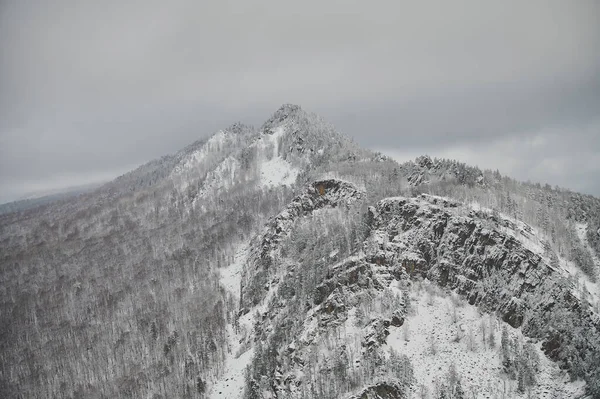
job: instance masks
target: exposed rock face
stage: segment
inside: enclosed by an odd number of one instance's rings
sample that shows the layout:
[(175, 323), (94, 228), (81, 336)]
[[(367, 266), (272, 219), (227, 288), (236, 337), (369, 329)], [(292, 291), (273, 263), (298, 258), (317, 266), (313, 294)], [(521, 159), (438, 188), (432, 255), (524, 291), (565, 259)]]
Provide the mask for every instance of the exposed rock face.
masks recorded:
[[(574, 295), (571, 286), (565, 282), (563, 273), (544, 262), (540, 255), (529, 250), (515, 236), (521, 235), (525, 237), (530, 233), (525, 225), (521, 228), (509, 220), (483, 212), (468, 211), (456, 202), (424, 195), (414, 199), (400, 198), (385, 199), (369, 209), (370, 237), (365, 248), (365, 259), (379, 259), (393, 271), (400, 264), (410, 276), (419, 274), (445, 287), (457, 290), (473, 304), (477, 304), (489, 311), (497, 311), (507, 323), (514, 327), (522, 327), (525, 334), (545, 340), (546, 353), (567, 367), (586, 358), (592, 354), (596, 357), (600, 356), (600, 319), (587, 303), (583, 302)], [(553, 329), (547, 325), (554, 321), (558, 315), (581, 325), (577, 327), (585, 329), (585, 339), (575, 343), (574, 335), (555, 325)]]
[(402, 399), (407, 397), (405, 394), (405, 388), (399, 384), (386, 382), (382, 382), (375, 385), (366, 388), (359, 394), (348, 397), (348, 399)]
[(368, 349), (372, 349), (380, 346), (386, 343), (386, 339), (389, 334), (389, 330), (388, 328), (390, 325), (389, 321), (379, 320), (381, 319), (376, 319), (371, 322), (366, 328), (366, 332), (362, 343), (363, 347)]
[(360, 200), (365, 194), (351, 183), (333, 179), (314, 182), (309, 186), (305, 193), (298, 196), (278, 215), (271, 220), (263, 234), (258, 237), (252, 245), (252, 252), (244, 269), (241, 292), (241, 309), (247, 309), (259, 303), (265, 296), (277, 271), (277, 267), (273, 264), (282, 239), (286, 237), (297, 220), (308, 215), (317, 210), (323, 208), (348, 207)]
[[(288, 302), (293, 296), (293, 272), (279, 264), (281, 241), (288, 236), (299, 219), (325, 207), (348, 207), (364, 198), (364, 193), (351, 184), (337, 180), (325, 180), (312, 183), (305, 193), (295, 198), (289, 206), (269, 223), (264, 233), (258, 237), (245, 268), (242, 283), (242, 309), (248, 310), (263, 300), (272, 286), (278, 285), (276, 300), (269, 303), (255, 334), (273, 350), (278, 376), (271, 390), (276, 397), (294, 397), (294, 389), (304, 383), (304, 370), (318, 339), (348, 322), (350, 310), (360, 301), (359, 297), (364, 294), (379, 296), (400, 284), (410, 284), (410, 279), (420, 276), (461, 294), (470, 302), (490, 312), (497, 312), (505, 322), (516, 328), (520, 327), (527, 336), (542, 339), (545, 353), (566, 368), (582, 367), (591, 373), (595, 363), (589, 359), (600, 358), (600, 320), (589, 305), (575, 296), (562, 271), (547, 264), (540, 254), (528, 247), (533, 231), (528, 225), (485, 211), (475, 211), (455, 201), (427, 195), (411, 198), (386, 198), (369, 208), (366, 217), (368, 236), (354, 255), (328, 266), (321, 282), (315, 286), (311, 300), (301, 308), (287, 309)], [(386, 317), (368, 318), (358, 332), (363, 353), (377, 355), (377, 351), (384, 346), (391, 329), (403, 326), (406, 314), (405, 304), (400, 300)], [(402, 387), (389, 383), (381, 383), (369, 387), (351, 398), (400, 398), (404, 395)], [(288, 315), (292, 312), (304, 322), (291, 326)], [(584, 329), (583, 340), (571, 331)], [(285, 338), (282, 329), (295, 332)]]
[(500, 232), (497, 221), (482, 219), (473, 212), (464, 215), (456, 211), (458, 204), (450, 201), (440, 203), (438, 199), (423, 196), (418, 199), (397, 198), (384, 200), (369, 210), (373, 237), (375, 242), (385, 241), (387, 244), (369, 248), (368, 255), (386, 260), (387, 264), (402, 265), (410, 275), (419, 274), (466, 295), (471, 303), (483, 304), (490, 310), (499, 310), (506, 321), (514, 327), (519, 327), (522, 323), (527, 304), (522, 300), (528, 295), (550, 291), (559, 277), (550, 266), (542, 263), (541, 257), (527, 249), (514, 237)]
[(262, 125), (260, 131), (267, 134), (272, 133), (283, 127), (287, 130), (280, 143), (282, 157), (292, 163), (304, 166), (318, 164), (320, 160), (332, 161), (339, 157), (345, 158), (355, 156), (355, 154), (369, 154), (336, 131), (333, 126), (317, 115), (305, 111), (297, 105), (285, 104), (277, 110), (273, 116)]

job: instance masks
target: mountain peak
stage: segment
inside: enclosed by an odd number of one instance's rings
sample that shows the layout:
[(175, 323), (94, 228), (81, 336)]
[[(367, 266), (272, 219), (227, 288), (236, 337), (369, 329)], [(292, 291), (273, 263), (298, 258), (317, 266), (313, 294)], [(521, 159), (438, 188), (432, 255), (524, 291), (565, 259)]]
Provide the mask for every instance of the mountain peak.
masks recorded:
[(275, 115), (280, 115), (284, 116), (284, 117), (296, 112), (301, 111), (302, 111), (302, 109), (299, 105), (291, 104), (287, 103), (289, 104), (283, 104), (275, 113)]
[(296, 117), (304, 112), (300, 106), (291, 104), (284, 104), (263, 124), (262, 130), (266, 130), (277, 126), (288, 119)]

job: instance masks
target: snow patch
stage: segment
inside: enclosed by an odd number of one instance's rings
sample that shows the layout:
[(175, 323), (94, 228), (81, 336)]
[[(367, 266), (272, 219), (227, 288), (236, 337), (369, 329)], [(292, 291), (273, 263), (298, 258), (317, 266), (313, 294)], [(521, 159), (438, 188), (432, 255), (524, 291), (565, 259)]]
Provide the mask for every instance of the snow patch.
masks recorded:
[[(504, 222), (499, 224), (498, 230), (514, 238), (522, 244), (527, 249), (543, 258), (549, 264), (549, 259), (545, 256), (545, 252), (542, 239), (543, 235), (536, 229), (523, 221), (516, 219), (503, 213), (497, 212), (498, 217)], [(483, 212), (493, 216), (494, 212), (492, 209), (484, 207), (480, 204), (476, 202), (472, 202), (468, 204), (469, 208), (477, 212)]]
[(288, 162), (280, 157), (276, 157), (261, 164), (260, 173), (260, 182), (263, 187), (268, 187), (282, 185), (290, 186), (294, 184), (299, 171)]
[[(245, 370), (252, 361), (254, 355), (253, 340), (253, 330), (256, 314), (262, 315), (267, 311), (269, 302), (277, 291), (278, 284), (270, 287), (268, 294), (261, 303), (254, 307), (250, 311), (239, 318), (236, 325), (228, 325), (227, 330), (228, 343), (227, 348), (227, 355), (225, 361), (225, 370), (218, 380), (213, 383), (209, 391), (208, 397), (214, 399), (220, 398), (235, 399), (242, 398), (245, 386)], [(220, 269), (220, 283), (234, 298), (236, 302), (239, 302), (242, 275), (244, 266), (250, 253), (249, 244), (245, 243), (239, 247), (232, 263), (226, 267)], [(277, 280), (281, 281), (281, 277)]]
[(209, 395), (210, 398), (228, 398), (226, 399), (242, 398), (243, 396), (245, 384), (245, 370), (247, 365), (251, 363), (254, 351), (252, 347), (242, 354), (237, 358), (231, 357), (227, 359), (227, 364), (225, 373), (217, 383), (213, 385), (212, 389)]
[(282, 158), (279, 152), (279, 143), (286, 130), (285, 126), (279, 126), (270, 133), (266, 133), (262, 135), (256, 145), (261, 149), (262, 158), (260, 164), (260, 184), (264, 187), (269, 187), (283, 185), (291, 186), (295, 183), (299, 170), (293, 167), (289, 162)]
[(196, 168), (204, 161), (210, 153), (220, 150), (223, 146), (227, 138), (226, 132), (221, 130), (216, 133), (212, 136), (197, 150), (192, 153), (187, 157), (178, 165), (173, 169), (172, 175), (179, 175), (191, 171)]
[[(225, 361), (225, 371), (218, 380), (213, 383), (209, 391), (209, 398), (226, 398), (231, 399), (242, 398), (245, 385), (245, 368), (251, 363), (253, 356), (253, 348), (246, 346), (247, 341), (246, 338), (251, 331), (253, 319), (253, 314), (250, 313), (239, 319), (237, 326), (227, 325), (227, 332), (228, 341), (227, 350), (227, 355)], [(221, 278), (220, 283), (236, 300), (239, 299), (241, 278), (243, 266), (248, 256), (249, 251), (248, 244), (243, 244), (238, 250), (235, 255), (233, 263), (224, 268), (220, 269)]]
[(240, 166), (238, 160), (231, 156), (228, 156), (212, 171), (208, 173), (202, 187), (199, 191), (197, 196), (193, 200), (192, 205), (195, 207), (199, 200), (206, 197), (210, 193), (223, 189), (230, 189), (236, 182), (236, 176)]
[(220, 277), (220, 282), (230, 294), (239, 299), (240, 291), (241, 277), (244, 263), (247, 258), (249, 251), (248, 245), (243, 245), (237, 251), (234, 258), (234, 262), (226, 267), (220, 269), (221, 279)]
[(235, 183), (234, 179), (240, 163), (230, 155), (221, 161), (220, 158), (226, 150), (231, 149), (239, 138), (224, 131), (219, 131), (211, 137), (195, 151), (185, 156), (174, 168), (170, 176), (179, 192), (183, 192), (189, 188), (192, 183), (197, 181), (199, 177), (206, 175), (200, 191), (196, 197), (204, 197), (208, 191), (220, 188), (225, 188), (229, 187)]
[[(572, 262), (567, 262), (568, 267), (570, 267), (573, 274), (580, 278), (590, 294), (591, 294), (592, 304), (598, 304), (600, 301), (600, 285), (591, 281), (588, 276), (581, 272), (579, 268), (572, 264)], [(587, 236), (586, 236), (588, 227), (587, 224), (577, 223), (575, 227), (577, 235), (584, 248), (589, 252), (591, 256), (597, 271), (600, 275), (600, 260), (593, 249), (590, 246), (587, 240)]]
[[(415, 394), (423, 384), (432, 392), (436, 382), (443, 382), (451, 364), (455, 364), (465, 391), (478, 397), (494, 397), (510, 391), (508, 398), (526, 398), (527, 394), (520, 395), (516, 390), (516, 381), (508, 379), (503, 372), (499, 354), (502, 322), (491, 316), (481, 314), (478, 308), (461, 300), (459, 307), (454, 307), (458, 300), (448, 296), (431, 296), (420, 292), (412, 292), (411, 299), (414, 313), (407, 316), (405, 323), (401, 328), (390, 329), (387, 346), (407, 355), (411, 361), (417, 381)], [(584, 386), (581, 382), (571, 383), (567, 374), (559, 369), (556, 364), (545, 357), (538, 343), (536, 346), (540, 360), (541, 370), (536, 376), (538, 383), (534, 391), (538, 398), (575, 397), (584, 393)], [(519, 337), (526, 341), (520, 330), (508, 328), (510, 337)], [(494, 329), (495, 341), (492, 348), (490, 344), (489, 333), (490, 324)], [(482, 324), (486, 327), (486, 344), (483, 343)]]

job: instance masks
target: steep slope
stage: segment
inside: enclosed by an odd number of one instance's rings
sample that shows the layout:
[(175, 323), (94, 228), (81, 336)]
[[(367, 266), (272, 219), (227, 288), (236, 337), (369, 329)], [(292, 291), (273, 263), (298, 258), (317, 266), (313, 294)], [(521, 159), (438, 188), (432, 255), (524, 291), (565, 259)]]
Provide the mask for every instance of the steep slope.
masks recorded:
[[(487, 310), (496, 312), (513, 327), (522, 327), (525, 334), (546, 340), (545, 345), (548, 355), (571, 367), (577, 357), (582, 361), (597, 358), (600, 341), (600, 321), (591, 304), (574, 294), (574, 287), (568, 283), (566, 272), (543, 262), (541, 253), (534, 253), (514, 237), (524, 232), (509, 227), (515, 234), (504, 233), (505, 222), (496, 218), (492, 214), (473, 212), (463, 215), (452, 212), (459, 204), (433, 197), (425, 197), (420, 200), (392, 199), (380, 202), (375, 210), (371, 210), (377, 240), (382, 232), (389, 246), (379, 246), (376, 256), (403, 264), (414, 273), (419, 273), (443, 286), (456, 290), (465, 296), (469, 301)], [(577, 364), (585, 375), (596, 372), (598, 365), (594, 361), (587, 364)], [(579, 328), (586, 333), (581, 336), (575, 336), (574, 331)]]
[[(264, 303), (255, 328), (254, 359), (247, 384), (247, 394), (259, 393), (267, 397), (337, 397), (365, 385), (379, 381), (404, 386), (399, 397), (418, 390), (435, 381), (423, 377), (423, 371), (437, 379), (444, 377), (450, 363), (434, 355), (432, 363), (419, 363), (414, 356), (422, 356), (423, 344), (457, 352), (451, 357), (459, 361), (465, 351), (469, 360), (459, 371), (465, 389), (490, 395), (503, 393), (519, 396), (531, 391), (544, 398), (561, 392), (566, 395), (581, 394), (581, 385), (564, 386), (564, 374), (549, 359), (570, 370), (572, 375), (586, 377), (592, 390), (596, 389), (600, 339), (600, 320), (590, 304), (581, 299), (567, 279), (568, 272), (543, 262), (543, 251), (531, 246), (532, 228), (501, 216), (468, 207), (439, 197), (422, 196), (414, 199), (398, 198), (384, 199), (366, 213), (368, 235), (348, 258), (339, 262), (319, 257), (340, 252), (315, 244), (310, 250), (290, 255), (284, 240), (298, 241), (298, 220), (286, 217), (286, 224), (280, 228), (276, 217), (271, 223), (271, 231), (262, 237), (261, 255), (248, 259), (242, 282), (242, 314), (257, 303)], [(519, 330), (511, 334), (517, 353), (534, 353), (544, 361), (535, 363), (536, 378), (522, 379), (526, 368), (515, 365), (514, 355), (507, 355), (498, 339), (477, 332), (482, 318), (471, 310), (471, 316), (462, 315), (465, 324), (453, 327), (451, 336), (433, 338), (430, 345), (428, 337), (415, 337), (416, 347), (403, 345), (399, 328), (408, 320), (414, 325), (442, 329), (433, 319), (444, 318), (444, 312), (422, 307), (424, 302), (412, 300), (419, 313), (432, 312), (435, 318), (423, 319), (426, 315), (409, 317), (407, 308), (414, 291), (408, 287), (423, 279), (458, 294), (483, 311), (498, 315), (501, 320), (494, 322), (494, 330), (503, 322)], [(476, 372), (475, 378), (466, 379), (469, 369), (482, 361), (496, 363), (496, 368)], [(449, 341), (468, 333), (457, 328), (465, 325), (471, 332), (462, 349)], [(327, 223), (312, 211), (310, 223), (327, 228)], [(487, 349), (475, 355), (467, 353), (481, 341)], [(448, 301), (449, 296), (432, 287), (441, 297), (431, 303)], [(446, 363), (442, 372), (431, 372), (426, 368)], [(541, 345), (523, 344), (525, 337), (541, 341)], [(411, 360), (421, 374), (414, 380), (412, 372)], [(337, 240), (341, 238), (323, 233), (319, 239)], [(268, 284), (265, 275), (276, 276)], [(336, 384), (324, 384), (323, 377)], [(424, 327), (416, 327), (419, 334)]]
[[(581, 242), (582, 247), (589, 255), (591, 265), (595, 268), (595, 274), (600, 276), (600, 258), (592, 246), (590, 245), (589, 238), (591, 236), (589, 227), (587, 224), (579, 223), (575, 225), (576, 227), (577, 236)], [(598, 232), (595, 234), (600, 235)]]
[[(222, 375), (227, 357), (227, 326), (238, 306), (219, 284), (220, 268), (232, 262), (241, 242), (247, 241), (267, 219), (289, 202), (296, 188), (296, 181), (323, 156), (335, 157), (326, 151), (314, 150), (320, 146), (342, 152), (353, 145), (319, 118), (296, 107), (283, 106), (260, 130), (236, 124), (175, 154), (149, 163), (88, 194), (24, 212), (5, 214), (0, 217), (0, 278), (3, 282), (0, 292), (0, 397), (82, 396), (90, 397), (151, 396), (203, 396), (211, 383)], [(273, 179), (272, 168), (286, 165), (286, 172)]]
[(294, 225), (301, 219), (325, 208), (348, 207), (364, 197), (364, 193), (350, 183), (334, 180), (325, 180), (312, 183), (305, 193), (297, 197), (287, 206), (285, 210), (271, 220), (267, 226), (266, 231), (251, 243), (251, 253), (244, 269), (242, 280), (241, 303), (243, 307), (242, 312), (246, 312), (252, 307), (263, 301), (267, 292), (272, 292), (271, 285), (275, 287), (279, 279), (275, 277), (282, 272), (276, 265), (276, 260), (279, 255), (281, 241), (288, 237)]

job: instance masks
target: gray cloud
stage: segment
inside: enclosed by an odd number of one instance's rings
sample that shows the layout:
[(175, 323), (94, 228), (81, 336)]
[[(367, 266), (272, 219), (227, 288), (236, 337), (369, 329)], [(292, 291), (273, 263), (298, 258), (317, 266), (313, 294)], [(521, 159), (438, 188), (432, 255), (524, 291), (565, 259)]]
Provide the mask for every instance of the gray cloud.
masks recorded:
[[(50, 3), (4, 2), (0, 6), (0, 200), (14, 199), (32, 187), (51, 187), (107, 178), (137, 164), (174, 151), (237, 120), (258, 124), (282, 103), (293, 102), (321, 114), (363, 145), (403, 154), (446, 154), (471, 163), (497, 159), (496, 168), (522, 179), (539, 180), (599, 195), (600, 153), (600, 6), (597, 1), (462, 2), (374, 2), (344, 1), (288, 3), (284, 2), (112, 1), (100, 2), (63, 0)], [(536, 152), (523, 145), (535, 139), (546, 144)]]

